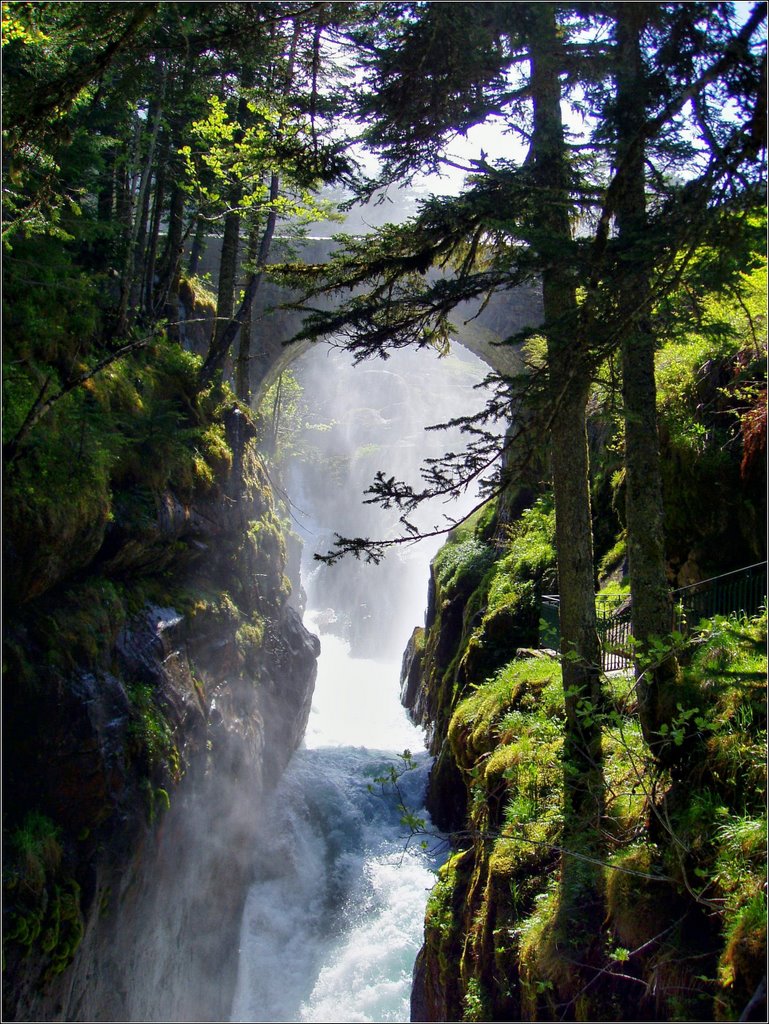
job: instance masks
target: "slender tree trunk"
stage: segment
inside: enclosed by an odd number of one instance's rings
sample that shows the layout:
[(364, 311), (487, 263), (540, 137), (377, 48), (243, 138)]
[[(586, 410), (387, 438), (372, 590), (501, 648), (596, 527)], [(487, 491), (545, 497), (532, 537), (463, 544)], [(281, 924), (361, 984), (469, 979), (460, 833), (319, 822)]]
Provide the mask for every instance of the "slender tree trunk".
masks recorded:
[(600, 698), (600, 650), (597, 636), (586, 412), (590, 373), (589, 360), (577, 341), (578, 311), (575, 280), (567, 258), (572, 247), (566, 155), (560, 106), (558, 45), (553, 4), (537, 4), (539, 26), (531, 45), (534, 110), (533, 158), (540, 205), (536, 226), (546, 233), (548, 252), (541, 252), (545, 333), (547, 338), (552, 424), (550, 441), (556, 514), (557, 563), (560, 587), (560, 624), (567, 720), (566, 759), (578, 770), (567, 779), (568, 798), (576, 815), (594, 810), (600, 814), (600, 792), (594, 792), (595, 770), (600, 763), (600, 730), (596, 719)]
[(248, 278), (243, 298), (237, 311), (225, 328), (221, 335), (212, 342), (208, 354), (201, 370), (201, 383), (203, 387), (212, 380), (215, 373), (223, 368), (227, 354), (237, 335), (244, 317), (248, 314), (263, 277), (268, 260), (277, 220), (277, 213), (274, 206), (280, 191), (279, 175), (273, 173), (271, 177), (270, 198), (271, 207), (267, 216), (266, 223), (261, 240), (255, 268)]
[(97, 214), (99, 222), (110, 223), (114, 217), (115, 195), (115, 151), (111, 146), (105, 153), (105, 168), (100, 178), (100, 182), (97, 203)]
[[(240, 399), (247, 404), (250, 400), (250, 356), (253, 326), (253, 303), (244, 312), (240, 329), (238, 353), (235, 371), (236, 395)], [(255, 217), (252, 221), (249, 229), (246, 260), (247, 267), (253, 267), (258, 255), (259, 233), (258, 219)]]
[(650, 288), (644, 252), (646, 225), (644, 128), (646, 123), (646, 82), (640, 39), (646, 17), (643, 4), (616, 4), (618, 57), (617, 84), (617, 174), (623, 178), (617, 201), (621, 270), (619, 302), (623, 327), (621, 342), (625, 428), (626, 515), (632, 607), (633, 633), (642, 653), (636, 664), (636, 682), (642, 731), (653, 752), (660, 749), (659, 727), (665, 720), (665, 697), (677, 675), (678, 665), (672, 653), (649, 665), (643, 654), (653, 639), (671, 634), (672, 608), (666, 573), (662, 491), (656, 406), (655, 337), (649, 321)]
[(118, 315), (118, 330), (123, 331), (127, 324), (127, 313), (132, 300), (138, 300), (135, 273), (139, 246), (144, 243), (142, 236), (146, 231), (146, 224), (149, 208), (149, 196), (150, 182), (153, 175), (155, 150), (162, 117), (163, 99), (166, 77), (166, 72), (164, 68), (160, 73), (160, 95), (154, 106), (152, 119), (152, 130), (148, 142), (147, 151), (135, 205), (135, 214), (132, 219), (121, 286), (121, 294)]
[[(178, 321), (178, 292), (180, 269), (186, 235), (184, 228), (184, 213), (186, 202), (186, 194), (180, 183), (183, 176), (183, 168), (178, 156), (172, 155), (165, 173), (172, 184), (170, 197), (166, 243), (160, 260), (157, 286), (154, 290), (153, 311), (155, 315), (164, 315), (172, 325)], [(171, 121), (169, 132), (169, 154), (176, 154), (182, 142), (187, 117), (178, 101), (188, 93), (193, 72), (193, 66), (190, 60), (185, 66), (178, 86), (170, 99), (169, 108), (177, 111)], [(177, 335), (176, 327), (171, 327), (168, 332), (172, 336)]]
[(167, 139), (158, 164), (153, 201), (153, 206), (146, 255), (144, 274), (144, 290), (143, 307), (146, 312), (151, 312), (153, 301), (160, 229), (166, 191), (167, 172), (166, 168), (169, 155), (169, 145)]
[(195, 229), (188, 262), (188, 274), (196, 275), (200, 259), (205, 249), (205, 238), (208, 227), (208, 223), (203, 217), (199, 216), (196, 219)]
[[(150, 218), (150, 206), (153, 195), (153, 188), (147, 188), (144, 193), (139, 216), (139, 223), (136, 241), (134, 248), (135, 258), (135, 264), (133, 269), (129, 304), (132, 308), (140, 305), (143, 288), (147, 253), (146, 249), (148, 225)], [(157, 179), (153, 172), (155, 187), (157, 189)]]
[(132, 228), (134, 219), (135, 199), (136, 169), (139, 157), (139, 150), (142, 127), (141, 122), (138, 118), (134, 118), (131, 134), (130, 144), (126, 139), (126, 150), (123, 156), (118, 156), (117, 173), (116, 215), (121, 231), (118, 260), (122, 262), (121, 283), (121, 295), (118, 301), (118, 307), (122, 301), (122, 286), (125, 276), (125, 267), (131, 242)]
[[(269, 200), (269, 207), (254, 270), (248, 277), (244, 294), (239, 309), (220, 334), (217, 329), (201, 371), (201, 386), (208, 384), (223, 367), (229, 350), (237, 336), (244, 318), (249, 314), (255, 296), (261, 283), (268, 260), (277, 220), (276, 203), (280, 193), (280, 177), (277, 170), (271, 173)], [(289, 94), (293, 80), (295, 63), (302, 26), (301, 19), (295, 19), (282, 93), (285, 97)]]
[(240, 228), (240, 214), (236, 211), (230, 211), (225, 218), (221, 251), (218, 282), (216, 319), (212, 347), (217, 345), (232, 318), (234, 307), (234, 292), (237, 274)]
[(530, 47), (533, 118), (532, 153), (538, 208), (534, 213), (535, 244), (542, 267), (544, 322), (549, 367), (550, 450), (556, 518), (556, 542), (560, 600), (561, 665), (566, 715), (563, 756), (564, 812), (559, 910), (552, 927), (576, 978), (592, 983), (596, 978), (588, 965), (596, 954), (605, 908), (601, 859), (604, 852), (601, 827), (604, 805), (600, 718), (600, 650), (597, 636), (586, 412), (591, 367), (584, 345), (580, 343), (575, 277), (569, 261), (573, 247), (569, 217), (568, 169), (561, 112), (560, 72), (562, 64), (554, 4), (540, 3), (531, 8), (532, 34)]
[[(185, 234), (183, 221), (184, 217), (185, 194), (180, 185), (175, 184), (171, 195), (168, 236), (162, 262), (163, 266), (154, 304), (155, 313), (164, 315), (170, 324), (176, 324), (178, 320), (179, 305), (178, 301), (179, 273), (183, 251)], [(169, 336), (178, 338), (178, 329), (174, 326), (169, 328)]]
[(130, 222), (130, 203), (128, 170), (118, 155), (115, 166), (115, 220), (122, 230), (120, 239), (116, 243), (116, 248), (119, 252), (124, 250), (124, 240), (127, 235)]

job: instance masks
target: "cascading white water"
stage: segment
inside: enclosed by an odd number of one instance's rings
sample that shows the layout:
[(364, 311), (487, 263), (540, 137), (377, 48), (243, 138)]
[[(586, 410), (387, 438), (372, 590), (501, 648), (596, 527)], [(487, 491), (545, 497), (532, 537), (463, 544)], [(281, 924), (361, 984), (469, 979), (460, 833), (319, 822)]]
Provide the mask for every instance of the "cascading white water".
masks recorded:
[[(425, 850), (402, 823), (402, 804), (421, 817), (429, 761), (420, 732), (410, 724), (399, 702), (399, 663), (411, 628), (422, 619), (430, 559), (441, 542), (426, 542), (398, 554), (390, 564), (385, 593), (374, 569), (357, 567), (339, 584), (340, 568), (312, 568), (312, 556), (338, 522), (353, 523), (361, 502), (350, 479), (335, 486), (336, 500), (330, 500), (328, 487), (320, 492), (317, 475), (294, 475), (292, 496), (304, 512), (305, 560), (303, 575), (309, 601), (307, 624), (322, 637), (318, 678), (304, 746), (295, 755), (273, 799), (254, 857), (254, 877), (243, 915), (238, 981), (232, 1014), (233, 1021), (409, 1021), (412, 968), (422, 939), (425, 902), (444, 846), (437, 838)], [(400, 475), (408, 461), (415, 467), (426, 448), (405, 408), (418, 409), (422, 426), (465, 412), (479, 404), (470, 388), (484, 375), (479, 361), (470, 356), (463, 369), (448, 369), (454, 385), (431, 383), (432, 402), (426, 401), (422, 377), (414, 371), (414, 353), (399, 353), (380, 374), (365, 376), (336, 355), (332, 374), (318, 352), (301, 376), (317, 403), (325, 379), (346, 398), (341, 411), (363, 410), (356, 423), (339, 417), (335, 450), (325, 453), (329, 463), (339, 459), (340, 446), (349, 448), (345, 471), (351, 477), (357, 451), (369, 438), (360, 424), (373, 419), (377, 438)], [(393, 766), (404, 768), (398, 755), (408, 749), (417, 765), (399, 776), (398, 788), (377, 782)], [(358, 513), (359, 532), (368, 529), (372, 519)]]
[[(397, 704), (398, 663), (350, 658), (345, 640), (321, 632), (322, 653), (311, 719), (304, 748), (296, 754), (276, 794), (256, 857), (256, 877), (248, 897), (242, 926), (240, 972), (232, 1019), (242, 1021), (408, 1021), (411, 969), (421, 941), (424, 906), (436, 859), (417, 844), (406, 847), (408, 833), (400, 823), (399, 794), (373, 781), (397, 761), (396, 751), (421, 749), (421, 738)], [(429, 761), (422, 749), (418, 768), (403, 775), (398, 784), (407, 807), (420, 809)]]

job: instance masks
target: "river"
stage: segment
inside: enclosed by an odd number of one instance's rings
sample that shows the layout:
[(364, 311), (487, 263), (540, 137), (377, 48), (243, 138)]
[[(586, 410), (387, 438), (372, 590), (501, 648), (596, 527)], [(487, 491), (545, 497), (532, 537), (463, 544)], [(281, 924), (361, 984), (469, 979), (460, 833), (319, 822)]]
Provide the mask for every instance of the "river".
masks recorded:
[[(434, 839), (426, 852), (401, 823), (400, 799), (420, 816), (429, 762), (419, 732), (408, 721), (398, 701), (398, 662), (352, 658), (345, 640), (321, 631), (322, 650), (313, 708), (304, 748), (297, 752), (272, 801), (267, 822), (256, 853), (255, 879), (247, 898), (242, 927), (238, 984), (232, 1017), (236, 1021), (408, 1021), (412, 969), (422, 938), (424, 908), (441, 847)], [(399, 777), (398, 789), (375, 781), (393, 766), (404, 767), (397, 755), (408, 748), (418, 764)]]
[[(427, 850), (402, 822), (403, 806), (431, 825), (422, 806), (430, 763), (421, 734), (409, 721), (399, 699), (401, 657), (413, 626), (423, 621), (430, 562), (441, 539), (395, 549), (380, 567), (349, 560), (330, 568), (313, 561), (313, 552), (328, 550), (336, 531), (347, 535), (392, 536), (400, 532), (396, 515), (383, 520), (360, 497), (377, 469), (390, 467), (405, 478), (418, 479), (421, 460), (462, 442), (457, 433), (424, 432), (425, 426), (474, 410), (481, 402), (475, 389), (486, 368), (471, 353), (440, 361), (431, 353), (398, 352), (389, 360), (354, 368), (345, 352), (318, 350), (303, 358), (297, 374), (316, 421), (306, 430), (304, 454), (286, 474), (296, 528), (304, 538), (303, 578), (308, 607), (304, 622), (322, 639), (318, 676), (307, 733), (272, 799), (254, 854), (254, 873), (243, 916), (233, 1021), (295, 1021), (364, 1022), (409, 1021), (412, 968), (422, 940), (425, 904), (445, 845), (438, 836), (427, 841)], [(457, 504), (429, 511), (425, 524), (457, 514)], [(398, 787), (378, 782), (393, 766), (398, 771)], [(407, 769), (399, 754), (410, 750), (415, 766)], [(472, 494), (462, 504), (472, 506)]]

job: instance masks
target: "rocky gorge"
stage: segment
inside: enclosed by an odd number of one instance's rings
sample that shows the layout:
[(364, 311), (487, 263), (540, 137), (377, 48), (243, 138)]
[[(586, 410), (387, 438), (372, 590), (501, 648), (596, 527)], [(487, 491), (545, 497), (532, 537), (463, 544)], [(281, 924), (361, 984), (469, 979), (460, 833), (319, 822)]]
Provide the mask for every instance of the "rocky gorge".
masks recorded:
[[(18, 604), (6, 611), (7, 642), (4, 727), (6, 816), (17, 824), (6, 860), (4, 1019), (225, 1019), (231, 1003), (235, 964), (227, 952), (236, 946), (250, 847), (264, 794), (274, 785), (303, 735), (310, 706), (319, 647), (290, 600), (286, 550), (269, 483), (255, 448), (253, 422), (232, 406), (221, 414), (226, 455), (205, 492), (181, 498), (169, 489), (154, 494), (139, 518), (126, 511), (137, 492), (114, 495), (117, 511), (104, 526), (88, 560), (82, 559), (82, 539), (75, 536), (65, 550), (38, 553), (57, 568), (42, 582), (27, 559), (5, 556)], [(144, 583), (153, 592), (135, 600), (130, 590)], [(56, 656), (69, 643), (68, 657)]]
[(766, 1020), (766, 497), (767, 491), (766, 4), (364, 3), (11, 3), (2, 3), (3, 137), (3, 1019), (11, 1021), (720, 1021)]

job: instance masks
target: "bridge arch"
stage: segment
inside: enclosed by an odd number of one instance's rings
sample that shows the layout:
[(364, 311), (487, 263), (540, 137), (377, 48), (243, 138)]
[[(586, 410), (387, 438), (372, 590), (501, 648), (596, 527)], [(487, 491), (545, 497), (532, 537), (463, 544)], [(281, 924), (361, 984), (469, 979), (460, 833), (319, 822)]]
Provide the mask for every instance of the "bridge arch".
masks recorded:
[[(543, 320), (541, 291), (534, 285), (517, 287), (494, 293), (485, 305), (482, 300), (464, 303), (455, 310), (451, 320), (458, 326), (455, 341), (483, 360), (491, 370), (503, 375), (510, 375), (519, 369), (517, 347), (503, 344), (503, 339), (524, 329), (539, 326)], [(257, 294), (253, 316), (254, 330), (251, 357), (251, 388), (254, 406), (258, 405), (267, 390), (288, 367), (313, 345), (323, 343), (306, 340), (289, 343), (302, 327), (302, 312), (279, 308), (294, 298), (293, 292), (266, 281)], [(335, 246), (332, 238), (309, 238), (302, 243), (301, 257), (309, 263), (322, 263), (328, 260)], [(217, 269), (221, 239), (211, 238), (200, 271), (214, 275)], [(202, 338), (198, 336), (195, 348), (203, 348)]]

